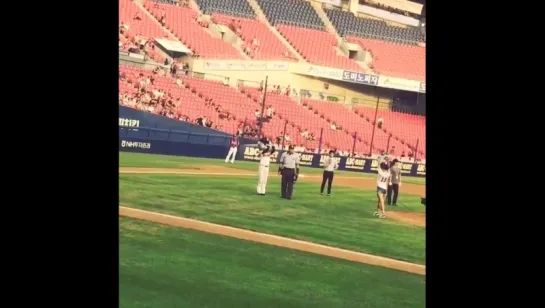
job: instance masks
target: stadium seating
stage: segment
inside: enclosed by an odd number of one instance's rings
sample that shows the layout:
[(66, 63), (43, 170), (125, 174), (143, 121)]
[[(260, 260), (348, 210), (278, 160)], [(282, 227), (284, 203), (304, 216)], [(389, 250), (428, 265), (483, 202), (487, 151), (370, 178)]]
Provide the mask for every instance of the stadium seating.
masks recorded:
[(328, 9), (324, 9), (330, 20), (341, 36), (346, 36), (350, 35), (365, 38), (370, 38), (393, 42), (397, 43), (414, 44), (418, 42), (423, 42), (424, 38), (419, 28), (409, 26), (404, 28), (390, 26), (383, 20), (372, 19), (356, 17), (352, 12), (343, 11), (336, 9)]
[[(213, 106), (205, 106), (205, 96), (200, 97), (196, 90), (197, 83), (192, 77), (184, 77), (184, 87), (180, 87), (175, 83), (173, 78), (166, 76), (154, 75), (155, 81), (152, 89), (160, 89), (166, 92), (170, 92), (174, 98), (180, 98), (182, 103), (178, 111), (177, 115), (184, 115), (193, 120), (198, 116), (204, 116), (211, 120), (215, 123), (223, 126), (221, 130), (233, 134), (242, 125), (240, 119), (230, 121), (220, 118)], [(152, 71), (143, 70), (130, 66), (120, 66), (120, 73), (124, 73), (134, 82), (130, 84), (126, 82), (120, 81), (119, 86), (120, 88), (119, 93), (127, 93), (134, 94), (137, 90), (133, 85), (138, 75), (151, 76)], [(231, 110), (223, 109), (231, 113)]]
[[(322, 140), (324, 145), (329, 148), (336, 148), (346, 150), (351, 148), (353, 143), (353, 132), (347, 130), (343, 121), (336, 122), (328, 116), (329, 112), (323, 113), (307, 108), (305, 105), (300, 105), (292, 98), (283, 94), (267, 93), (266, 102), (274, 107), (279, 118), (286, 120), (293, 129), (294, 133), (290, 135), (294, 143), (302, 145), (308, 148), (317, 148), (319, 143), (319, 137), (322, 136)], [(243, 91), (256, 101), (261, 101), (261, 93), (258, 88), (243, 87)], [(315, 135), (316, 139), (312, 141), (305, 140), (300, 134), (303, 130), (307, 130)], [(280, 127), (275, 127), (274, 132), (282, 131), (284, 124), (283, 120)], [(335, 132), (330, 128), (334, 122), (338, 127)]]
[(195, 0), (201, 10), (205, 14), (212, 15), (212, 13), (218, 13), (232, 16), (248, 18), (254, 18), (255, 16), (254, 12), (246, 0), (223, 0), (219, 1), (209, 0)]
[(373, 39), (366, 39), (349, 36), (345, 39), (349, 42), (360, 45), (364, 50), (368, 50), (372, 54), (373, 60), (370, 65), (378, 74), (395, 77), (421, 81), (425, 81), (425, 48), (414, 45), (405, 45)]
[[(273, 139), (283, 134), (286, 125), (292, 144), (302, 145), (309, 149), (317, 149), (322, 132), (322, 148), (333, 148), (345, 151), (350, 150), (355, 144), (355, 152), (368, 153), (373, 133), (375, 109), (359, 105), (355, 108), (321, 99), (293, 96), (268, 92), (265, 104), (273, 106), (277, 114), (263, 126), (263, 133)], [(421, 81), (425, 81), (425, 48), (415, 44), (425, 40), (425, 32), (413, 27), (402, 28), (388, 25), (385, 21), (355, 17), (352, 13), (329, 9), (324, 9), (336, 29), (347, 41), (358, 45), (371, 53), (373, 60), (369, 65), (379, 74)], [(157, 74), (152, 88), (160, 89), (181, 100), (182, 104), (177, 110), (176, 117), (193, 120), (199, 115), (204, 116), (220, 126), (221, 131), (234, 134), (245, 123), (256, 126), (256, 110), (261, 112), (262, 93), (258, 88), (241, 85), (237, 89), (218, 81), (182, 75), (183, 86), (179, 86), (172, 77)], [(129, 30), (119, 34), (120, 47), (139, 34), (149, 39), (170, 36), (168, 30), (200, 57), (220, 59), (244, 59), (243, 55), (234, 47), (211, 34), (207, 29), (196, 22), (199, 12), (191, 8), (178, 6), (175, 0), (146, 1), (143, 7), (157, 19), (150, 18), (138, 5), (129, 0), (120, 0), (120, 21), (129, 25)], [(310, 63), (361, 72), (361, 68), (355, 61), (336, 52), (337, 41), (334, 35), (326, 31), (324, 25), (309, 2), (301, 0), (256, 0), (270, 22), (289, 43)], [(237, 34), (243, 41), (242, 47), (255, 47), (254, 38), (259, 42), (258, 51), (248, 52), (251, 58), (257, 60), (276, 60), (289, 61), (295, 58), (265, 24), (257, 19), (255, 13), (246, 0), (195, 0), (204, 13), (212, 15), (212, 22), (229, 26), (234, 21), (242, 26)], [(395, 146), (394, 155), (415, 147), (418, 139), (420, 155), (425, 155), (425, 117), (380, 109), (377, 117), (385, 120), (381, 128), (375, 127), (372, 152), (376, 153)], [(133, 80), (140, 74), (151, 75), (151, 71), (120, 65), (120, 71)], [(126, 80), (120, 80), (120, 93), (136, 93), (139, 89)], [(216, 109), (218, 105), (234, 117), (229, 121)], [(301, 135), (304, 130), (314, 134), (315, 140), (309, 140)], [(153, 51), (149, 54), (157, 61), (163, 61), (161, 54)], [(164, 13), (166, 17), (164, 29), (158, 21)], [(151, 112), (158, 112), (153, 107), (146, 107)], [(336, 131), (331, 128), (332, 124), (337, 126)], [(138, 11), (139, 21), (134, 18)]]
[(325, 26), (317, 14), (308, 1), (300, 0), (257, 0), (257, 2), (260, 6), (271, 24), (274, 25), (282, 24), (320, 30), (325, 30)]
[[(232, 22), (234, 20), (241, 25), (240, 36), (244, 42), (244, 46), (249, 46), (250, 54), (249, 54), (252, 59), (259, 60), (271, 60), (292, 61), (296, 61), (297, 59), (269, 29), (266, 24), (254, 19), (240, 18), (214, 13), (212, 16), (214, 21), (219, 24), (229, 26)], [(252, 41), (255, 37), (259, 44), (259, 48), (257, 52), (253, 48)]]
[(157, 18), (164, 12), (166, 15), (166, 27), (184, 44), (195, 53), (199, 56), (206, 58), (225, 59), (244, 59), (239, 51), (229, 44), (218, 38), (212, 37), (203, 27), (198, 24), (195, 20), (199, 13), (191, 8), (174, 6), (172, 5), (146, 1), (144, 7)]
[[(150, 40), (157, 38), (162, 38), (169, 37), (168, 33), (162, 29), (160, 25), (145, 14), (130, 0), (119, 0), (119, 21), (129, 27), (128, 28), (124, 35), (119, 34), (119, 40), (124, 43), (132, 39), (137, 35), (141, 35)], [(164, 58), (160, 56), (157, 52), (151, 50), (150, 55), (155, 61), (160, 62), (164, 61)], [(138, 17), (136, 17), (138, 12)]]
[[(377, 113), (377, 118), (383, 118), (384, 122), (382, 131), (377, 129), (375, 131), (381, 134), (386, 131), (386, 137), (390, 132), (393, 136), (390, 142), (394, 141), (393, 145), (397, 148), (396, 155), (408, 145), (415, 147), (418, 139), (419, 147), (419, 153), (424, 154), (425, 152), (425, 144), (426, 140), (425, 135), (425, 117), (421, 116), (395, 112), (379, 109)], [(375, 109), (366, 107), (354, 107), (354, 113), (361, 115), (363, 119), (368, 119), (372, 122), (374, 118)]]
[[(309, 62), (319, 65), (340, 68), (355, 71), (362, 71), (363, 69), (352, 60), (345, 56), (337, 55), (334, 47), (337, 46), (337, 41), (334, 35), (325, 31), (315, 30), (284, 25), (278, 25), (277, 27), (279, 31), (294, 48)], [(321, 42), (318, 44), (315, 42)]]

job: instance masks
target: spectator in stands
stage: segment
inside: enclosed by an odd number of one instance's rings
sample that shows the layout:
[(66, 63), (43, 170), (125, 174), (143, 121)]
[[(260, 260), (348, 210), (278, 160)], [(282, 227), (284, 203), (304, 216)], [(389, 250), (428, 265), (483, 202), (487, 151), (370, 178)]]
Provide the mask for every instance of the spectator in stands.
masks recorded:
[(286, 96), (290, 96), (291, 92), (291, 87), (289, 84), (285, 89), (284, 93)]
[(273, 87), (276, 94), (281, 94), (281, 87), (278, 85), (274, 86)]
[(261, 111), (260, 113), (259, 109), (255, 109), (254, 116), (257, 117), (255, 118), (259, 120), (261, 117)]
[(336, 124), (333, 122), (330, 127), (332, 131), (336, 131), (337, 129)]
[(377, 125), (379, 129), (382, 129), (382, 126), (384, 121), (382, 117), (380, 117), (377, 121)]
[(262, 81), (260, 82), (259, 91), (263, 91), (264, 87), (264, 81)]
[(176, 76), (175, 83), (178, 85), (176, 86), (183, 87), (183, 80), (178, 76)]
[(121, 22), (121, 25), (119, 27), (119, 32), (124, 35), (129, 29), (129, 25), (124, 23), (125, 22)]
[(410, 149), (408, 152), (408, 155), (407, 155), (409, 159), (412, 159), (413, 157), (413, 153)]
[(209, 120), (208, 122), (207, 120), (206, 127), (211, 128), (213, 125), (213, 121)]
[(301, 132), (301, 136), (306, 139), (308, 140), (310, 136), (310, 134), (308, 130), (306, 129), (305, 129)]
[(403, 150), (401, 154), (401, 158), (402, 158), (406, 157), (405, 151)]
[(166, 14), (165, 10), (162, 10), (158, 19), (159, 23), (163, 26), (165, 26), (166, 20)]
[(287, 132), (284, 136), (285, 141), (289, 143), (291, 140), (291, 139), (288, 133)]
[(138, 10), (133, 18), (135, 20), (141, 21), (142, 19), (140, 15), (140, 13)]
[(272, 119), (274, 115), (275, 111), (275, 109), (271, 106), (273, 105), (269, 105), (266, 111), (266, 116), (268, 120)]
[(246, 55), (250, 56), (251, 52), (250, 46), (247, 44), (245, 44), (243, 48), (243, 51)]
[(182, 70), (183, 68), (183, 70), (186, 74), (186, 76), (189, 70), (189, 64), (187, 63), (183, 63)]
[(395, 151), (395, 146), (391, 146), (393, 147), (391, 148), (389, 153), (390, 155), (394, 155)]
[(170, 67), (170, 72), (173, 77), (176, 75), (178, 67), (176, 62), (174, 61), (173, 61)]
[(208, 26), (205, 21), (203, 15), (204, 14), (199, 14), (196, 18), (195, 20), (197, 23), (198, 24), (202, 27), (206, 27)]
[(202, 126), (204, 125), (203, 122), (203, 117), (199, 115), (198, 115), (195, 120), (195, 123)]
[(251, 43), (252, 43), (253, 47), (256, 48), (254, 47), (258, 47), (260, 46), (259, 42), (256, 37), (257, 36), (254, 36)]

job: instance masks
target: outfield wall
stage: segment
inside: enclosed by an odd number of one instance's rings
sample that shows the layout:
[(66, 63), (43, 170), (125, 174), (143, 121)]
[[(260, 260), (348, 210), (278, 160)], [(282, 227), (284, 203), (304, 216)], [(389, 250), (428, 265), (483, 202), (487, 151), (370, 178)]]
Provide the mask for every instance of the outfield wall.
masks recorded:
[[(141, 128), (136, 133), (125, 128), (120, 128), (119, 143), (119, 151), (167, 155), (224, 159), (228, 152), (229, 148), (226, 137), (213, 134), (205, 134), (186, 132)], [(339, 170), (372, 173), (376, 173), (378, 165), (377, 159), (367, 158), (357, 158), (337, 157), (339, 164)], [(246, 139), (237, 151), (237, 160), (255, 161), (259, 161), (259, 150), (253, 145), (247, 144)], [(322, 168), (326, 154), (300, 153), (300, 162), (301, 166), (317, 168)], [(426, 171), (426, 164), (402, 163), (402, 174), (408, 176), (425, 177)], [(271, 163), (276, 163), (282, 152), (279, 151), (274, 153), (271, 159)]]

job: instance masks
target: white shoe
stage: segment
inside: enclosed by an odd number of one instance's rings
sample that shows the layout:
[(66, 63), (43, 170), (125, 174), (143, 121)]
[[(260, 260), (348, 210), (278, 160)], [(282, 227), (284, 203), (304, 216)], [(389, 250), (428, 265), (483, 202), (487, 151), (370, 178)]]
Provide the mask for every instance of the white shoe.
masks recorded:
[(379, 217), (379, 218), (384, 219), (385, 219), (387, 218), (386, 214), (381, 214)]
[(373, 214), (373, 216), (379, 216), (379, 212), (377, 211), (376, 210)]
[(231, 165), (232, 164), (235, 162), (231, 161)]

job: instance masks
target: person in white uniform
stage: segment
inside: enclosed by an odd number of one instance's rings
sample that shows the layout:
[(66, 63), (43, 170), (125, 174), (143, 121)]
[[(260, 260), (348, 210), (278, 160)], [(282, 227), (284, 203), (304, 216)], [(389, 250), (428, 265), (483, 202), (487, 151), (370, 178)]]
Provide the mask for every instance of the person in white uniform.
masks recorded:
[(386, 218), (385, 207), (385, 199), (387, 192), (388, 184), (390, 181), (390, 174), (389, 165), (388, 161), (389, 161), (388, 157), (384, 157), (380, 162), (379, 160), (379, 165), (377, 177), (377, 209), (374, 213), (374, 216), (378, 216), (381, 218)]
[(230, 146), (229, 151), (225, 159), (225, 163), (229, 162), (230, 159), (230, 163), (234, 163), (235, 158), (236, 156), (239, 143), (239, 140), (237, 135), (235, 134), (230, 141)]
[(266, 192), (266, 187), (269, 174), (269, 169), (271, 156), (275, 151), (275, 146), (265, 148), (261, 154), (258, 171), (257, 194), (264, 196)]

